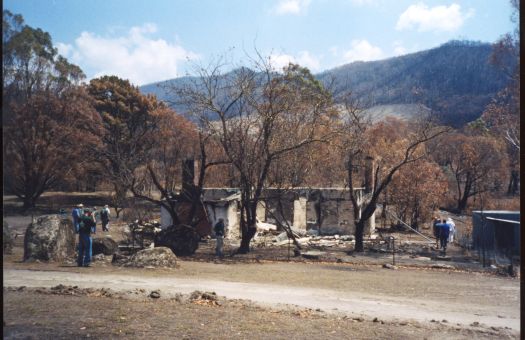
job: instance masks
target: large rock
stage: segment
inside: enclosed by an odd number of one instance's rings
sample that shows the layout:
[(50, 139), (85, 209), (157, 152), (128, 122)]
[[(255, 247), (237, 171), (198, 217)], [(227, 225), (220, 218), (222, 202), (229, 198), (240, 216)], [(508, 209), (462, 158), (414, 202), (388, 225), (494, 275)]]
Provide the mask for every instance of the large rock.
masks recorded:
[(170, 226), (158, 233), (155, 238), (155, 247), (168, 247), (178, 256), (189, 256), (194, 254), (197, 249), (199, 244), (200, 236), (195, 229), (190, 226), (184, 225), (179, 225), (177, 226)]
[(169, 267), (171, 268), (178, 267), (177, 258), (170, 248), (164, 247), (156, 247), (142, 250), (136, 253), (129, 258), (124, 264), (124, 266), (129, 267)]
[(93, 255), (103, 254), (106, 255), (113, 255), (118, 249), (118, 245), (116, 241), (109, 237), (105, 237), (101, 238), (97, 238), (93, 239), (92, 246)]
[(11, 230), (7, 222), (4, 219), (3, 224), (3, 254), (11, 254), (14, 242), (14, 238), (12, 234)]
[(68, 258), (75, 256), (75, 235), (73, 226), (71, 220), (67, 219), (63, 219), (58, 215), (49, 215), (38, 217), (35, 223), (31, 223), (26, 230), (24, 242), (24, 261), (31, 260), (58, 261), (62, 261)]

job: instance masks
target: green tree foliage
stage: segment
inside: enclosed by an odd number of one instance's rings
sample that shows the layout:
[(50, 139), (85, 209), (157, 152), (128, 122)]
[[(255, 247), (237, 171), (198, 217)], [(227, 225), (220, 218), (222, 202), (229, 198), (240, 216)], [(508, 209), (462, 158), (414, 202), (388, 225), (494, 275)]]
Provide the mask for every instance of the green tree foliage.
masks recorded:
[(135, 170), (141, 165), (147, 163), (149, 159), (149, 153), (155, 144), (155, 133), (158, 121), (155, 111), (165, 106), (157, 101), (154, 96), (142, 95), (136, 86), (131, 85), (128, 80), (124, 80), (114, 76), (104, 76), (99, 78), (91, 80), (88, 87), (88, 91), (94, 102), (94, 107), (98, 113), (102, 126), (100, 130), (92, 131), (97, 137), (97, 142), (90, 145), (90, 155), (102, 167), (104, 175), (114, 186), (116, 195), (115, 200), (120, 205), (124, 204), (127, 191), (131, 184)]
[(24, 208), (34, 207), (37, 199), (59, 179), (69, 172), (78, 160), (78, 140), (91, 138), (78, 128), (94, 118), (89, 99), (79, 83), (84, 76), (79, 67), (70, 63), (64, 58), (58, 55), (49, 34), (24, 24), (23, 18), (19, 15), (14, 15), (8, 11), (3, 11), (3, 103), (4, 179), (7, 191), (16, 195), (23, 200)]

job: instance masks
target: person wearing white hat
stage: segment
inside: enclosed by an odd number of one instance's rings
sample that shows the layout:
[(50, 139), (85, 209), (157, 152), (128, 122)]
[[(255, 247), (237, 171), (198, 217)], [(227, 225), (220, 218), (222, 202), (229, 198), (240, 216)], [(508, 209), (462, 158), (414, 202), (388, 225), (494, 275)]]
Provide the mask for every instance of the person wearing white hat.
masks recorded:
[(110, 209), (109, 211), (109, 205), (105, 205), (103, 209), (101, 210), (100, 214), (102, 225), (103, 232), (104, 231), (109, 231)]

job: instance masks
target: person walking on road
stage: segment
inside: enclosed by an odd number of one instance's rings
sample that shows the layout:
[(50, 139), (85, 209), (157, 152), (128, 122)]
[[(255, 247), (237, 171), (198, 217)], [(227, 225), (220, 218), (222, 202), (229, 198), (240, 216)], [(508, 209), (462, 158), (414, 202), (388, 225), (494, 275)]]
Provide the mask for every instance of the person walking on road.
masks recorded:
[(75, 230), (79, 235), (79, 241), (77, 265), (80, 267), (89, 267), (90, 265), (92, 254), (92, 241), (91, 234), (96, 232), (96, 225), (94, 217), (90, 211), (86, 210), (83, 215), (82, 215), (78, 224), (79, 228)]
[(224, 233), (225, 227), (223, 218), (219, 218), (219, 221), (215, 224), (214, 229), (215, 234), (216, 238), (216, 256), (221, 257), (223, 257), (223, 249)]

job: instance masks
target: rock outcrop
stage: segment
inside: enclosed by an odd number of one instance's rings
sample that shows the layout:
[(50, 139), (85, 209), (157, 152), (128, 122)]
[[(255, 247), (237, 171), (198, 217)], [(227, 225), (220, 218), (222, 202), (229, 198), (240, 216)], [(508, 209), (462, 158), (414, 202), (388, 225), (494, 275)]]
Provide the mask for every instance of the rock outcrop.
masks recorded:
[(180, 225), (176, 226), (170, 226), (158, 233), (155, 237), (155, 247), (168, 247), (178, 256), (189, 256), (194, 254), (198, 247), (200, 239), (200, 236), (195, 229), (187, 225)]
[(129, 257), (123, 265), (127, 267), (137, 267), (141, 268), (146, 267), (163, 267), (174, 268), (178, 267), (177, 258), (170, 248), (162, 247), (156, 247), (142, 250)]
[(75, 237), (74, 228), (71, 221), (66, 218), (61, 218), (59, 214), (38, 217), (35, 222), (30, 224), (26, 230), (24, 242), (24, 261), (32, 260), (55, 261), (61, 261), (75, 256)]
[(112, 255), (116, 252), (118, 251), (118, 245), (116, 241), (109, 237), (104, 237), (102, 238), (95, 238), (93, 239), (92, 248), (93, 255), (103, 254), (106, 255)]

